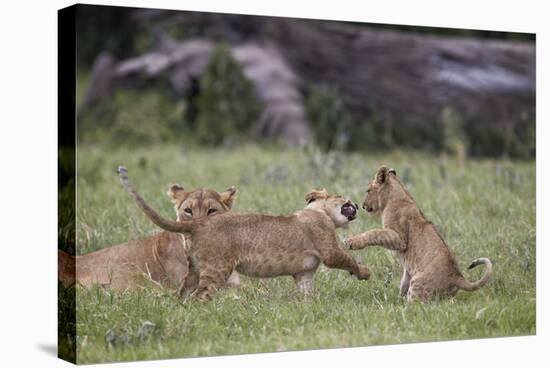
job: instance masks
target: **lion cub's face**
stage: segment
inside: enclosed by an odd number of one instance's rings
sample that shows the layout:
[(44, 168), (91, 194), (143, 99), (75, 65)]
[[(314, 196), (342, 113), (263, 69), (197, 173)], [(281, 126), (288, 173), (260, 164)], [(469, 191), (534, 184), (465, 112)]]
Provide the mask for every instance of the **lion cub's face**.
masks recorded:
[(391, 194), (391, 186), (389, 182), (389, 175), (396, 175), (396, 171), (385, 166), (381, 166), (378, 170), (368, 187), (366, 196), (362, 206), (367, 212), (373, 214), (381, 212), (385, 207)]
[(236, 191), (233, 186), (226, 191), (221, 193), (208, 189), (200, 189), (189, 192), (185, 191), (184, 188), (178, 185), (172, 185), (167, 194), (171, 197), (177, 216), (178, 221), (201, 218), (229, 211), (232, 205)]
[(319, 191), (315, 190), (308, 193), (305, 197), (307, 208), (309, 208), (323, 211), (331, 218), (337, 227), (343, 227), (347, 226), (349, 222), (354, 220), (357, 215), (358, 205), (354, 203), (349, 199), (339, 195), (330, 195), (324, 189)]

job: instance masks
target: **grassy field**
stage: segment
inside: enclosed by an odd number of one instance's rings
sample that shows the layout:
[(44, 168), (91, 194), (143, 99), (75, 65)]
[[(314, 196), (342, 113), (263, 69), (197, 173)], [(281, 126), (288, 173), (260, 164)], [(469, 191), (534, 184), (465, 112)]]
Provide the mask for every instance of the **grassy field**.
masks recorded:
[[(96, 288), (88, 290), (77, 288), (77, 340), (78, 362), (83, 363), (341, 347), (535, 334), (535, 163), (500, 160), (467, 161), (462, 168), (455, 160), (411, 152), (396, 152), (389, 154), (323, 154), (308, 150), (282, 150), (249, 146), (229, 151), (189, 148), (172, 145), (160, 147), (104, 149), (92, 146), (78, 147), (77, 231), (78, 253), (82, 254), (159, 231), (144, 216), (120, 185), (115, 171), (118, 164), (126, 165), (133, 183), (146, 200), (164, 215), (173, 217), (173, 209), (165, 193), (170, 183), (178, 183), (189, 189), (204, 186), (221, 191), (234, 184), (239, 189), (234, 210), (286, 214), (304, 207), (304, 193), (311, 189), (324, 187), (330, 192), (351, 196), (357, 203), (362, 203), (366, 183), (381, 163), (394, 166), (427, 217), (432, 220), (446, 239), (466, 275), (472, 279), (480, 278), (484, 267), (467, 273), (466, 268), (471, 258), (487, 256), (494, 262), (494, 278), (484, 289), (473, 293), (461, 292), (453, 299), (436, 303), (406, 303), (397, 295), (401, 269), (387, 250), (377, 247), (351, 253), (355, 258), (370, 267), (373, 276), (370, 281), (358, 281), (346, 272), (321, 267), (316, 275), (314, 298), (305, 302), (289, 276), (272, 279), (253, 279), (244, 277), (241, 289), (220, 291), (210, 303), (181, 302), (165, 290), (149, 287), (134, 291), (117, 292)], [(361, 211), (359, 218), (337, 234), (341, 239), (380, 225), (380, 219)]]

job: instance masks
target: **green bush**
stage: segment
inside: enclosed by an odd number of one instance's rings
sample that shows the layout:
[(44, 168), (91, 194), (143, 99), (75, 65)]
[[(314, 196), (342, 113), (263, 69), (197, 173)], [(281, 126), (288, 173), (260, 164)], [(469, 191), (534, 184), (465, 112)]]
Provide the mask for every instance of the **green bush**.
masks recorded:
[(499, 157), (504, 156), (515, 159), (531, 159), (535, 157), (535, 123), (522, 127), (514, 127), (510, 124), (501, 123), (497, 124), (486, 122), (480, 122), (476, 120), (470, 120), (465, 122), (464, 128), (470, 144), (470, 155), (477, 157)]
[(176, 140), (189, 133), (184, 117), (186, 106), (184, 100), (177, 100), (172, 97), (167, 87), (158, 85), (137, 89), (117, 89), (112, 96), (104, 99), (94, 108), (85, 112), (79, 120), (78, 129), (79, 143), (108, 143), (116, 145), (121, 144), (154, 144)]
[(253, 125), (259, 116), (261, 107), (253, 85), (245, 76), (240, 66), (231, 55), (228, 47), (224, 44), (219, 44), (214, 50), (205, 71), (200, 79), (199, 94), (197, 98), (197, 106), (198, 114), (196, 124), (196, 136), (199, 142), (211, 145), (230, 144), (249, 136)]
[(463, 123), (459, 115), (451, 108), (446, 108), (442, 110), (441, 118), (441, 122), (443, 125), (443, 149), (446, 153), (456, 157), (463, 161), (466, 159), (469, 152), (469, 143), (464, 128)]
[(350, 133), (351, 121), (346, 111), (343, 98), (338, 88), (331, 86), (321, 86), (312, 88), (305, 102), (307, 116), (313, 131), (315, 140), (320, 149), (327, 151), (337, 149), (346, 149), (350, 140)]

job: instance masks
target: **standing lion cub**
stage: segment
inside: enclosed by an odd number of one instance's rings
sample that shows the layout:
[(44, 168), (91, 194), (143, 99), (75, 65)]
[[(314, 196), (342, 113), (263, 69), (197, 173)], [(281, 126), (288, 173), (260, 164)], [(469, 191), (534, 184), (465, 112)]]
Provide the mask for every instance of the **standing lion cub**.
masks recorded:
[[(58, 280), (67, 286), (77, 283), (85, 287), (97, 284), (116, 290), (132, 289), (142, 284), (143, 276), (149, 277), (154, 281), (166, 287), (173, 288), (178, 288), (180, 293), (192, 291), (198, 282), (198, 271), (193, 254), (189, 252), (190, 245), (188, 240), (181, 234), (163, 231), (154, 235), (101, 249), (81, 256), (74, 256), (62, 251), (58, 251)], [(200, 189), (189, 192), (179, 185), (172, 185), (167, 193), (174, 204), (178, 221), (201, 218), (210, 218), (230, 210), (237, 190), (233, 187), (222, 193), (208, 189)], [(239, 276), (235, 271), (227, 282), (227, 286), (237, 286), (240, 282)]]
[(395, 170), (382, 166), (378, 170), (368, 188), (363, 207), (368, 213), (380, 213), (382, 217), (383, 228), (370, 230), (364, 233), (348, 239), (345, 243), (351, 249), (361, 249), (369, 245), (380, 245), (395, 252), (404, 270), (400, 288), (401, 296), (407, 296), (408, 300), (416, 299), (425, 300), (434, 297), (452, 296), (460, 289), (470, 291), (477, 290), (487, 283), (492, 272), (492, 264), (488, 258), (478, 258), (471, 262), (469, 270), (481, 264), (486, 265), (486, 272), (478, 282), (470, 282), (463, 277), (448, 247), (431, 222), (426, 219), (410, 195), (397, 177)]
[(200, 274), (196, 297), (202, 301), (208, 301), (215, 290), (223, 285), (234, 270), (251, 277), (273, 277), (287, 275), (293, 275), (297, 285), (306, 295), (310, 293), (315, 272), (322, 261), (328, 267), (346, 270), (362, 280), (368, 279), (370, 275), (368, 268), (359, 264), (339, 247), (335, 231), (339, 227), (344, 227), (356, 217), (358, 206), (342, 196), (330, 195), (325, 191), (313, 191), (306, 195), (306, 208), (286, 216), (276, 216), (253, 213), (237, 213), (227, 212), (208, 219), (201, 219), (178, 222), (163, 218), (150, 208), (129, 183), (127, 171), (124, 167), (119, 167), (119, 175), (122, 184), (153, 223), (165, 230), (184, 234), (189, 237), (194, 247), (193, 251), (197, 255)]

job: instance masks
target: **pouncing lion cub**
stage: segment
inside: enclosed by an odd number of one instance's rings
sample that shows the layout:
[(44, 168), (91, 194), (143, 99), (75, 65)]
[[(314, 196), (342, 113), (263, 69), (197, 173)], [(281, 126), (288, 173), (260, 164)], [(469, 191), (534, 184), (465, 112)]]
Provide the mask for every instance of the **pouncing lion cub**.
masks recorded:
[(368, 212), (381, 214), (382, 218), (383, 228), (370, 230), (362, 234), (347, 239), (345, 243), (350, 249), (355, 250), (371, 245), (379, 245), (395, 252), (403, 268), (403, 275), (400, 287), (400, 294), (410, 300), (414, 299), (425, 300), (435, 297), (453, 296), (460, 289), (470, 291), (477, 290), (487, 283), (492, 273), (492, 262), (486, 258), (479, 258), (472, 261), (469, 267), (471, 269), (481, 264), (486, 265), (486, 272), (478, 282), (470, 282), (463, 277), (449, 248), (432, 223), (426, 219), (411, 196), (397, 177), (395, 170), (382, 166), (378, 170), (368, 188), (363, 207)]
[(304, 209), (287, 216), (277, 216), (253, 213), (239, 213), (229, 212), (207, 219), (201, 219), (179, 222), (164, 219), (151, 208), (146, 203), (129, 183), (127, 171), (124, 167), (119, 167), (119, 174), (121, 182), (152, 222), (165, 230), (186, 234), (192, 241), (198, 260), (200, 275), (196, 297), (202, 301), (208, 301), (215, 290), (224, 284), (231, 273), (236, 270), (240, 273), (254, 277), (273, 277), (287, 275), (292, 275), (298, 287), (307, 295), (311, 292), (315, 272), (321, 261), (328, 267), (346, 270), (362, 280), (368, 279), (370, 275), (368, 268), (359, 264), (339, 247), (335, 231), (339, 227), (344, 227), (356, 217), (358, 206), (342, 196), (330, 195), (325, 191), (313, 191), (305, 196), (307, 204)]
[[(189, 251), (190, 246), (189, 241), (181, 234), (163, 231), (151, 236), (108, 247), (80, 256), (73, 256), (63, 251), (58, 251), (58, 280), (67, 287), (75, 283), (88, 287), (97, 284), (116, 290), (132, 289), (141, 284), (145, 275), (155, 282), (169, 288), (179, 288), (179, 292), (192, 291), (198, 284), (198, 271), (194, 257)], [(208, 189), (198, 189), (190, 192), (178, 185), (172, 185), (167, 193), (173, 202), (178, 221), (184, 221), (189, 219), (210, 218), (230, 210), (237, 190), (233, 186), (223, 193)], [(240, 282), (238, 273), (234, 272), (228, 281), (227, 286), (237, 286)]]

